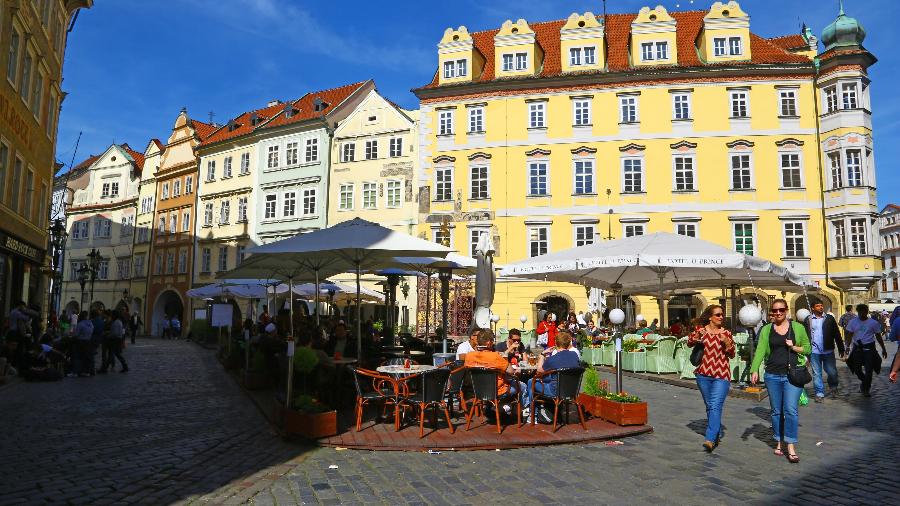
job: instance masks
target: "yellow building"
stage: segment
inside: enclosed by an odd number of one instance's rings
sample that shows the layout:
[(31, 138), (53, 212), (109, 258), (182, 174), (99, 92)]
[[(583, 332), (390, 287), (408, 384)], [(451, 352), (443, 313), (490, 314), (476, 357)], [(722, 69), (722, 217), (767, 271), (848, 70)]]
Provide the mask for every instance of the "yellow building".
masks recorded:
[[(417, 193), (419, 188), (417, 179), (418, 149), (417, 127), (418, 111), (404, 110), (381, 95), (373, 87), (348, 116), (340, 121), (334, 132), (329, 179), (328, 211), (327, 220), (329, 226), (358, 217), (375, 222), (403, 233), (415, 234), (418, 221)], [(399, 323), (408, 322), (416, 307), (416, 291), (406, 289), (398, 292)], [(362, 280), (364, 288), (385, 292), (385, 287), (378, 285), (385, 278), (378, 276), (364, 276)], [(331, 277), (350, 286), (355, 286), (355, 277), (348, 275)], [(415, 279), (408, 279), (407, 283), (415, 284)]]
[(148, 289), (147, 279), (149, 274), (156, 203), (156, 177), (165, 147), (160, 140), (154, 138), (146, 146), (144, 152), (144, 166), (139, 184), (138, 197), (136, 206), (135, 229), (132, 262), (132, 276), (130, 281), (129, 292), (130, 311), (138, 314), (142, 321), (146, 322), (147, 297)]
[[(662, 6), (642, 8), (638, 14), (572, 14), (566, 20), (535, 23), (506, 21), (499, 29), (472, 33), (464, 27), (448, 28), (438, 45), (439, 67), (432, 82), (414, 91), (421, 100), (420, 123), (422, 178), (429, 197), (420, 199), (420, 235), (440, 239), (439, 223), (449, 217), (452, 246), (466, 252), (483, 230), (494, 235), (498, 265), (605, 239), (662, 231), (694, 236), (778, 262), (820, 284), (819, 297), (834, 310), (852, 290), (861, 295), (881, 272), (880, 247), (872, 228), (877, 215), (867, 69), (876, 60), (862, 46), (864, 32), (857, 22), (843, 15), (823, 32), (824, 52), (811, 32), (768, 40), (751, 33), (749, 15), (734, 1), (714, 4), (709, 11), (669, 12)], [(492, 311), (501, 316), (500, 326), (518, 326), (522, 314), (532, 327), (539, 309), (583, 311), (589, 308), (585, 288), (573, 285), (500, 279)], [(669, 318), (688, 315), (719, 297), (719, 289), (669, 300)], [(658, 316), (655, 300), (639, 297), (633, 310), (650, 318)], [(792, 306), (805, 305), (805, 298), (792, 296)]]

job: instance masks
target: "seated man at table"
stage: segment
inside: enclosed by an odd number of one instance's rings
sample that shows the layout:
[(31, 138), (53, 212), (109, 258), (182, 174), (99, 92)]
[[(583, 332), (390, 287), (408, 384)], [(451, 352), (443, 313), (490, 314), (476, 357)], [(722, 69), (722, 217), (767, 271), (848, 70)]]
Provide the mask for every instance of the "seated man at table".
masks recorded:
[[(480, 330), (477, 335), (477, 349), (466, 354), (464, 363), (465, 367), (480, 367), (494, 369), (503, 374), (498, 377), (498, 396), (508, 395), (513, 396), (524, 390), (525, 385), (518, 381), (504, 376), (514, 374), (514, 369), (499, 352), (493, 351), (494, 335), (491, 330)], [(508, 405), (504, 405), (504, 411), (508, 414), (512, 411)]]
[(456, 353), (456, 360), (464, 360), (467, 353), (471, 352), (475, 350), (477, 346), (477, 342), (476, 342), (478, 333), (483, 330), (475, 326), (470, 334), (470, 335), (468, 340), (463, 342), (458, 345)]
[(494, 346), (494, 351), (498, 352), (503, 356), (512, 364), (512, 358), (515, 358), (517, 363), (522, 361), (522, 348), (521, 344), (522, 340), (520, 331), (514, 328), (509, 330), (508, 336), (506, 342), (499, 343)]
[[(570, 349), (573, 339), (572, 334), (566, 331), (560, 331), (557, 335), (555, 353), (547, 358), (542, 354), (539, 359), (537, 370), (538, 374), (549, 372), (558, 369), (580, 366), (580, 359), (577, 353)], [(529, 380), (523, 396), (524, 409), (522, 416), (526, 418), (530, 416), (531, 392), (532, 385), (534, 385), (534, 391), (549, 396), (555, 395), (557, 384), (557, 376), (550, 375), (540, 378), (533, 378)]]

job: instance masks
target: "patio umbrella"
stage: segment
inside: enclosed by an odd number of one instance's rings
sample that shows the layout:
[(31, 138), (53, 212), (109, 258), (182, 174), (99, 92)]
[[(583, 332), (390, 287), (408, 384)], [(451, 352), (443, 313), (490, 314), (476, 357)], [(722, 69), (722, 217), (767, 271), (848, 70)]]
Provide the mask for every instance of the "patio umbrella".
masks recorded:
[(224, 279), (204, 286), (191, 289), (186, 292), (187, 296), (200, 299), (216, 297), (224, 297), (228, 296), (240, 298), (265, 298), (274, 286), (275, 293), (283, 293), (287, 291), (288, 287), (278, 280), (268, 279)]
[(490, 308), (493, 302), (496, 278), (493, 266), (493, 256), (495, 249), (490, 234), (482, 233), (479, 237), (476, 249), (477, 264), (474, 321), (480, 328), (490, 328)]
[(759, 287), (797, 290), (809, 285), (805, 279), (781, 266), (764, 259), (743, 254), (704, 240), (670, 233), (656, 233), (587, 245), (508, 264), (501, 271), (501, 275), (522, 278), (570, 282), (603, 289), (622, 289), (622, 294), (649, 293), (655, 288), (659, 299), (661, 326), (665, 325), (663, 310), (663, 292), (666, 288), (709, 287), (723, 284), (742, 284), (748, 281)]
[(356, 315), (358, 357), (361, 357), (361, 295), (360, 274), (363, 269), (374, 270), (388, 266), (393, 257), (445, 257), (452, 250), (438, 244), (401, 233), (359, 218), (355, 218), (324, 229), (298, 235), (272, 243), (255, 247), (250, 251), (254, 257), (261, 257), (277, 261), (287, 261), (303, 266), (315, 273), (317, 285), (323, 271), (330, 270), (338, 272), (354, 271), (356, 275), (357, 308)]

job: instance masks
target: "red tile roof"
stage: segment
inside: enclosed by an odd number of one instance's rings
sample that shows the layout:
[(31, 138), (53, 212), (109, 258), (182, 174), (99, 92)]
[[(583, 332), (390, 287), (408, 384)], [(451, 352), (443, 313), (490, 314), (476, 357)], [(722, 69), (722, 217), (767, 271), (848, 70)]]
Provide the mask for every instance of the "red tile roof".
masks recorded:
[(809, 45), (803, 36), (799, 34), (794, 34), (792, 35), (788, 35), (777, 37), (767, 39), (768, 41), (785, 50), (800, 49), (808, 49)]
[[(353, 94), (369, 83), (375, 84), (368, 80), (335, 88), (307, 93), (300, 98), (287, 103), (279, 103), (271, 106), (243, 113), (232, 120), (234, 126), (233, 130), (229, 131), (228, 124), (220, 126), (203, 139), (202, 145), (207, 145), (248, 134), (259, 129), (271, 128), (325, 116), (342, 103)], [(318, 98), (328, 105), (321, 111), (315, 111), (314, 102)], [(289, 118), (283, 113), (289, 103), (293, 107), (294, 113)], [(255, 126), (251, 124), (251, 117), (255, 114), (259, 120)]]
[(131, 147), (124, 143), (121, 147), (131, 156), (135, 163), (136, 167), (136, 172), (139, 173), (142, 171), (145, 159), (143, 153), (137, 152), (130, 148)]
[[(606, 29), (607, 53), (607, 67), (609, 71), (627, 71), (633, 69), (629, 61), (629, 48), (631, 25), (638, 14), (607, 14)], [(677, 22), (678, 67), (694, 67), (719, 64), (704, 63), (700, 60), (696, 46), (696, 41), (703, 27), (703, 21), (706, 11), (686, 11), (669, 13)], [(544, 61), (539, 77), (548, 77), (562, 74), (560, 55), (560, 30), (566, 24), (565, 20), (534, 23), (529, 25), (535, 33), (536, 41), (544, 51)], [(728, 65), (745, 64), (810, 63), (807, 58), (789, 52), (770, 41), (751, 33), (750, 39), (752, 60), (744, 62), (727, 62)], [(499, 29), (471, 33), (474, 46), (486, 58), (485, 66), (479, 81), (483, 82), (495, 80), (494, 55), (494, 38)], [(433, 88), (438, 86), (439, 78), (437, 71), (431, 82), (423, 88)]]
[(194, 119), (191, 119), (191, 122), (196, 134), (200, 139), (201, 141), (207, 138), (218, 128), (217, 126)]
[(72, 169), (70, 169), (74, 171), (87, 168), (100, 158), (101, 155), (90, 155), (89, 157), (80, 163)]

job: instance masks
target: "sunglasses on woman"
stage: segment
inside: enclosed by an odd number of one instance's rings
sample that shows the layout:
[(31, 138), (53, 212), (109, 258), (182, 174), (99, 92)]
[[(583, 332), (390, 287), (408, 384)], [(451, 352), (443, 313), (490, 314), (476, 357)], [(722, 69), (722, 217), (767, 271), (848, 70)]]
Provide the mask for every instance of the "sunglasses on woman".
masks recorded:
[(771, 311), (773, 313), (785, 313), (787, 309), (788, 308), (772, 308)]
[(714, 313), (710, 316), (715, 317), (722, 317), (725, 315), (722, 313)]

